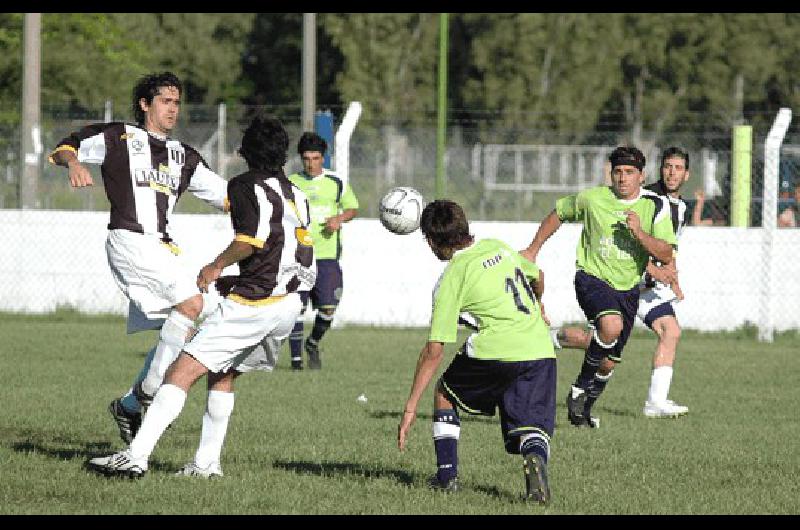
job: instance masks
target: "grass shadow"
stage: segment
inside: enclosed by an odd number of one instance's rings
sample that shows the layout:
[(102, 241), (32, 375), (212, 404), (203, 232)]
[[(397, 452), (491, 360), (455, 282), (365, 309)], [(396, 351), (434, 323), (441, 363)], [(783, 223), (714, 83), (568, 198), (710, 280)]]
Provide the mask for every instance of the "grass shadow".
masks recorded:
[[(469, 423), (473, 422), (484, 423), (494, 423), (498, 420), (494, 417), (480, 415), (472, 415), (461, 412), (460, 411), (459, 416), (461, 423)], [(382, 419), (391, 418), (400, 420), (403, 412), (384, 410), (379, 411), (373, 411), (369, 412), (369, 416), (375, 419)], [(417, 413), (417, 419), (432, 420), (432, 414), (424, 413)]]
[(380, 466), (368, 466), (347, 462), (319, 462), (277, 460), (273, 462), (273, 467), (300, 474), (308, 474), (326, 477), (343, 476), (357, 476), (369, 479), (390, 478), (406, 486), (414, 484), (414, 475), (404, 470), (391, 469)]

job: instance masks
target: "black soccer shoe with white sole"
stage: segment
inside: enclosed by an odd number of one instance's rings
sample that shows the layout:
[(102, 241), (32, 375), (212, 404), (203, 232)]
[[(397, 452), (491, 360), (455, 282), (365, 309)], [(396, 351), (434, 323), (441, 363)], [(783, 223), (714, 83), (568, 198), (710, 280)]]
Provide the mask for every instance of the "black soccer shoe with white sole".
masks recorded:
[(119, 431), (120, 438), (127, 444), (131, 442), (141, 426), (142, 420), (142, 414), (138, 412), (134, 413), (128, 412), (121, 403), (119, 398), (112, 401), (107, 409), (117, 424)]

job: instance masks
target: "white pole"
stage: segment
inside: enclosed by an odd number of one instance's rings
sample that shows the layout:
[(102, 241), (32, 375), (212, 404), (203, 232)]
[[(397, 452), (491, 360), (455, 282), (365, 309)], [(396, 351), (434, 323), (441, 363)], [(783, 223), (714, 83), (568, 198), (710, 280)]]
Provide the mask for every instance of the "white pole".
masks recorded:
[(217, 168), (218, 174), (225, 179), (226, 159), (226, 140), (225, 136), (226, 126), (226, 103), (220, 103), (218, 109), (217, 149)]
[(362, 105), (358, 102), (351, 102), (346, 112), (342, 122), (335, 135), (334, 142), (334, 150), (333, 163), (336, 174), (346, 185), (349, 179), (349, 142), (362, 111)]
[(772, 342), (774, 329), (773, 312), (773, 306), (775, 279), (775, 264), (773, 248), (775, 231), (777, 230), (777, 209), (779, 170), (780, 149), (792, 118), (791, 108), (781, 108), (771, 128), (764, 145), (764, 166), (762, 212), (763, 240), (762, 255), (765, 261), (765, 272), (763, 276), (760, 309), (760, 317), (758, 337), (758, 341)]

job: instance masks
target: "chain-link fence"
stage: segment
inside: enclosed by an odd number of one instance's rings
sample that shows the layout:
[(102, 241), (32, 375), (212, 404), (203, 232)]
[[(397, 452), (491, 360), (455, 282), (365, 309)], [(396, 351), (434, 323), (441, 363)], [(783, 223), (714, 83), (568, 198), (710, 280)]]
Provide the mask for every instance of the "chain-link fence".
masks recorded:
[[(681, 193), (690, 207), (687, 213), (691, 225), (732, 226), (732, 131), (690, 130), (658, 135), (644, 131), (634, 140), (627, 131), (610, 129), (581, 136), (580, 143), (571, 135), (541, 129), (533, 119), (530, 127), (503, 128), (492, 118), (448, 123), (446, 159), (446, 195), (463, 205), (471, 221), (539, 222), (553, 207), (556, 198), (603, 182), (607, 177), (606, 157), (615, 146), (624, 143), (640, 146), (647, 158), (647, 182), (657, 180), (660, 150), (675, 145), (689, 151), (691, 177)], [(403, 126), (394, 121), (362, 117), (350, 141), (349, 180), (361, 204), (360, 217), (376, 217), (380, 197), (392, 186), (407, 185), (419, 189), (426, 198), (434, 197), (436, 158), (436, 125)], [(281, 117), (289, 132), (291, 145), (287, 173), (302, 168), (295, 148), (301, 132), (299, 107), (280, 108), (184, 105), (175, 137), (197, 148), (212, 168), (228, 179), (245, 169), (244, 162), (236, 153), (243, 129), (255, 111), (266, 111)], [(90, 112), (60, 107), (45, 107), (42, 112), (40, 165), (33, 208), (47, 210), (107, 211), (108, 205), (97, 168), (90, 168), (99, 184), (90, 189), (71, 190), (65, 169), (46, 163), (46, 156), (62, 137), (88, 123), (126, 119), (104, 105)], [(779, 153), (777, 226), (797, 226), (800, 222), (798, 203), (800, 182), (800, 133), (791, 129)], [(19, 129), (0, 127), (0, 209), (20, 208)], [(764, 143), (768, 130), (753, 130), (747, 219), (744, 226), (762, 227)], [(794, 278), (800, 278), (800, 269), (791, 258), (769, 263), (755, 259), (750, 277), (762, 278), (766, 269), (777, 282), (761, 287), (777, 299), (794, 288)], [(780, 237), (771, 237), (770, 243), (792, 250), (788, 255), (800, 255), (800, 235), (779, 230)], [(178, 204), (176, 213), (217, 213), (188, 193)], [(800, 315), (800, 292), (786, 302), (786, 309)], [(332, 109), (338, 125), (343, 116), (343, 109)], [(753, 289), (753, 285), (729, 285), (729, 289)], [(752, 243), (752, 252), (763, 252), (763, 245)], [(724, 281), (724, 266), (720, 278), (708, 278), (708, 282)], [(734, 268), (742, 264), (726, 263), (725, 267)], [(15, 281), (12, 275), (0, 281)]]

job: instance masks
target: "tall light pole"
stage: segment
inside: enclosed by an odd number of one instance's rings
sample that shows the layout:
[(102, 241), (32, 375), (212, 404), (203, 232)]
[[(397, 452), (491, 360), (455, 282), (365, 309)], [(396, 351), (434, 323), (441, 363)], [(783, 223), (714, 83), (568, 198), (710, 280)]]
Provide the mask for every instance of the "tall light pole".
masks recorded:
[(440, 35), (438, 81), (437, 131), (436, 170), (435, 193), (436, 198), (443, 198), (446, 192), (445, 172), (446, 126), (447, 82), (448, 29), (448, 13), (440, 13)]
[(316, 81), (315, 77), (316, 69), (316, 13), (303, 13), (302, 79), (302, 109), (301, 122), (303, 131), (314, 131), (314, 113), (316, 105), (315, 96)]
[(41, 13), (26, 13), (24, 17), (23, 39), (24, 43), (22, 98), (20, 161), (19, 194), (19, 207), (23, 209), (31, 209), (38, 206), (37, 191), (40, 157), (42, 150), (40, 130), (41, 29)]

